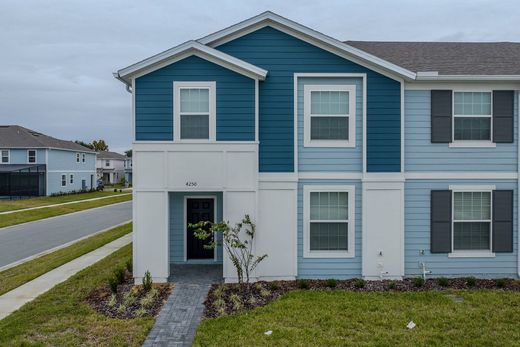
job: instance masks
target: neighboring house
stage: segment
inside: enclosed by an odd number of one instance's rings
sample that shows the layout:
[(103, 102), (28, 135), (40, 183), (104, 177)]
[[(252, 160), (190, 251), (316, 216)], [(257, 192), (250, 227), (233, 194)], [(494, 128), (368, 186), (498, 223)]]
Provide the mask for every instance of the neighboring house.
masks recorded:
[(520, 269), (518, 226), (519, 140), (518, 104), (520, 85), (520, 43), (459, 43), (341, 42), (275, 14), (267, 12), (192, 42), (190, 41), (116, 72), (115, 77), (125, 83), (133, 98), (134, 133), (133, 156), (135, 166), (133, 244), (136, 281), (149, 269), (156, 281), (167, 281), (172, 263), (223, 263), (225, 281), (236, 280), (233, 266), (221, 249), (209, 253), (193, 236), (187, 225), (202, 219), (237, 222), (248, 213), (258, 226), (254, 252), (269, 255), (253, 274), (258, 279), (331, 278), (398, 278), (423, 275), (444, 276), (518, 277)]
[(132, 159), (131, 157), (127, 157), (124, 164), (125, 180), (130, 186), (132, 183)]
[(98, 179), (102, 179), (104, 184), (116, 184), (120, 183), (121, 179), (125, 177), (125, 164), (127, 157), (121, 154), (115, 152), (105, 151), (98, 152), (96, 166)]
[(2, 125), (0, 129), (0, 196), (36, 196), (49, 195), (64, 192), (87, 190), (96, 188), (95, 177), (95, 171), (96, 152), (70, 141), (60, 140), (17, 125)]

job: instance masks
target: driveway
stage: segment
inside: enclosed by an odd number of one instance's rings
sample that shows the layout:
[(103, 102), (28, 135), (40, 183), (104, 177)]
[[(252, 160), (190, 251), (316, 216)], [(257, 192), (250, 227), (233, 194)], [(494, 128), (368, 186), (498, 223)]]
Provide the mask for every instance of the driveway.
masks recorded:
[(0, 229), (0, 267), (4, 266), (61, 245), (110, 227), (128, 221), (132, 219), (132, 201), (120, 203), (70, 214)]

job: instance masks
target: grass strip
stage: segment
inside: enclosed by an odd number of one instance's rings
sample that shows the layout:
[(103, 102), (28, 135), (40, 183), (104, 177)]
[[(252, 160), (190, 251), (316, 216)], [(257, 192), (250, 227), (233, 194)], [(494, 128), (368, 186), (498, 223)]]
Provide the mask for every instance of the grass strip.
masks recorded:
[(38, 220), (51, 217), (58, 216), (89, 209), (132, 200), (132, 194), (121, 196), (115, 196), (110, 198), (92, 201), (80, 202), (76, 204), (65, 205), (20, 212), (4, 215), (0, 215), (0, 228), (19, 224)]
[(48, 254), (42, 256), (4, 271), (0, 272), (0, 295), (1, 295), (34, 279), (66, 263), (71, 261), (104, 245), (123, 236), (132, 231), (132, 224), (129, 223), (98, 234), (77, 242), (69, 246)]
[(0, 321), (0, 346), (140, 346), (154, 323), (154, 318), (148, 317), (124, 320), (108, 318), (97, 313), (85, 303), (85, 299), (91, 291), (105, 283), (115, 269), (123, 266), (131, 257), (132, 248), (131, 243), (51, 289), (9, 316)]

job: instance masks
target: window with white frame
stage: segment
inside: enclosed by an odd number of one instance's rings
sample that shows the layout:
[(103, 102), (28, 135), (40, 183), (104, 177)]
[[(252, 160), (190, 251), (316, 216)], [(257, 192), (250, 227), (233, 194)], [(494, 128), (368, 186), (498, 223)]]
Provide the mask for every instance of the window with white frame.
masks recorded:
[(459, 92), (455, 90), (453, 100), (453, 137), (454, 141), (491, 141), (492, 127), (492, 92)]
[(304, 146), (309, 147), (355, 147), (355, 86), (351, 85), (304, 85)]
[(304, 230), (304, 257), (352, 257), (354, 254), (354, 232), (355, 228), (354, 217), (354, 188), (341, 186), (304, 186), (304, 217), (305, 221)]
[(85, 163), (86, 161), (86, 156), (83, 152), (82, 157), (82, 163)]
[(62, 174), (61, 177), (61, 186), (64, 187), (67, 185), (67, 179), (66, 174)]
[(174, 82), (174, 140), (215, 140), (216, 126), (216, 105), (215, 94), (216, 82)]
[(74, 184), (74, 175), (72, 174), (70, 174), (70, 182), (69, 180), (70, 184)]
[(491, 251), (492, 209), (492, 196), (491, 191), (454, 191), (453, 194), (453, 252), (462, 251)]
[(30, 163), (36, 163), (36, 150), (28, 150), (27, 153), (27, 162)]
[(80, 161), (80, 153), (76, 153), (76, 162), (79, 163)]
[(108, 167), (110, 166), (110, 160), (105, 160), (105, 166)]
[(10, 161), (10, 154), (9, 150), (1, 150), (1, 163), (4, 164), (8, 164)]

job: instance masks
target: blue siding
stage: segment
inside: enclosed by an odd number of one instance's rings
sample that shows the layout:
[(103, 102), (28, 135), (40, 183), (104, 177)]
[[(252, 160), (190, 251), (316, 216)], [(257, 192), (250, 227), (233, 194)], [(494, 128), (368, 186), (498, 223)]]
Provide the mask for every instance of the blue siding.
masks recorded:
[[(10, 163), (8, 164), (27, 164), (28, 157), (27, 154), (27, 150), (29, 149), (9, 149)], [(45, 164), (45, 149), (36, 149), (37, 153), (36, 158), (36, 163), (39, 164)], [(1, 162), (0, 165), (2, 165)]]
[[(184, 226), (184, 222), (185, 218), (184, 213), (184, 200), (185, 196), (217, 196), (216, 203), (216, 218), (217, 222), (221, 222), (223, 219), (223, 197), (221, 192), (175, 192), (169, 194), (169, 217), (170, 221), (169, 232), (169, 241), (170, 245), (169, 250), (170, 263), (184, 263), (184, 239), (185, 235)], [(222, 247), (220, 244), (217, 249), (217, 261), (222, 263), (223, 255)], [(215, 263), (211, 258), (203, 261), (207, 263)]]
[[(361, 172), (362, 170), (363, 114), (363, 90), (361, 78), (300, 78), (298, 81), (298, 170), (302, 172), (309, 171), (313, 172), (324, 171)], [(318, 148), (304, 147), (304, 86), (309, 84), (320, 85), (356, 85), (356, 148), (336, 148), (324, 147)]]
[(299, 72), (338, 72), (367, 73), (367, 170), (371, 172), (400, 172), (400, 83), (352, 62), (270, 27), (265, 27), (217, 47), (217, 49), (268, 70), (268, 75), (265, 81), (260, 82), (260, 127), (259, 131), (260, 141), (260, 172), (292, 172), (294, 168), (294, 95), (293, 74)]
[[(361, 182), (353, 180), (301, 180), (298, 185), (297, 227), (298, 259), (298, 272), (297, 274), (299, 278), (318, 278), (325, 279), (330, 278), (343, 279), (348, 278), (361, 277), (362, 273), (361, 265), (362, 245), (361, 241), (362, 235), (361, 227), (362, 223), (362, 208), (361, 199), (362, 195)], [(304, 194), (303, 190), (305, 185), (351, 185), (355, 186), (355, 257), (351, 258), (303, 258), (303, 203)]]
[(173, 81), (216, 81), (216, 139), (223, 141), (253, 141), (255, 137), (255, 87), (254, 80), (198, 57), (192, 56), (136, 79), (135, 89), (135, 108), (136, 118), (135, 122), (136, 140), (173, 140)]
[[(516, 277), (517, 271), (518, 231), (517, 201), (518, 197), (517, 182), (513, 180), (492, 181), (486, 180), (460, 180), (456, 181), (424, 180), (406, 181), (405, 188), (405, 275), (410, 276), (422, 274), (420, 266), (422, 262), (426, 263), (427, 269), (432, 271), (432, 276), (450, 276), (457, 277), (471, 275), (482, 277), (494, 277), (507, 276)], [(482, 184), (486, 185), (495, 184), (498, 189), (514, 189), (514, 253), (496, 253), (496, 258), (448, 258), (448, 254), (430, 254), (430, 192), (434, 189), (448, 189), (450, 184), (470, 184), (475, 185)], [(420, 254), (421, 250), (425, 251), (424, 255)]]
[[(86, 160), (84, 164), (81, 160), (82, 153), (80, 153), (80, 162), (76, 162), (76, 154), (77, 152), (53, 149), (49, 149), (48, 152), (47, 177), (48, 186), (47, 187), (47, 195), (60, 192), (78, 191), (82, 189), (82, 180), (85, 180), (86, 189), (96, 188), (96, 153), (85, 153)], [(66, 173), (67, 179), (67, 184), (63, 188), (61, 185), (61, 175)], [(74, 179), (72, 185), (70, 182), (70, 174), (74, 175)]]
[[(517, 143), (498, 143), (495, 148), (451, 148), (446, 144), (437, 144), (431, 143), (431, 131), (430, 90), (420, 90), (416, 91), (405, 90), (405, 171), (517, 171)], [(518, 106), (517, 97), (515, 97), (514, 138), (517, 139)]]

